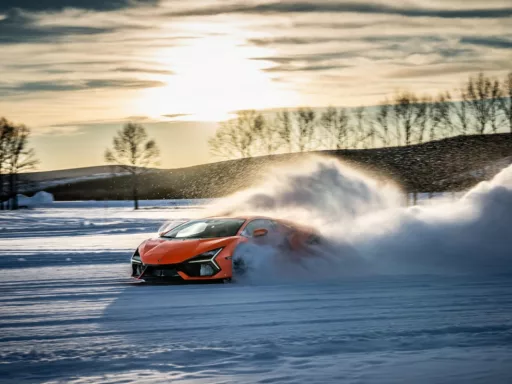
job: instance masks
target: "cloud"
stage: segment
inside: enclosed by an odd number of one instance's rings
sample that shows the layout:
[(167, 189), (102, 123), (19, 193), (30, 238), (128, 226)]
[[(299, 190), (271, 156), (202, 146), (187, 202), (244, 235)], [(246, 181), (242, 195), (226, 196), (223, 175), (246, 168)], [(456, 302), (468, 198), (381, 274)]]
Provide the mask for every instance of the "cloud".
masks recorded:
[(35, 23), (36, 20), (31, 16), (18, 11), (12, 11), (5, 15), (5, 19), (0, 19), (0, 44), (22, 43), (31, 42), (55, 42), (56, 39), (63, 37), (69, 37), (81, 35), (96, 35), (113, 31), (115, 28), (106, 28), (83, 26), (42, 26)]
[[(189, 91), (206, 68), (216, 71), (210, 64), (206, 46), (219, 44), (219, 55), (226, 55), (226, 62), (243, 71), (253, 72), (270, 83), (273, 90), (285, 90), (290, 97), (278, 99), (288, 107), (295, 103), (320, 105), (336, 104), (375, 103), (384, 95), (398, 88), (434, 93), (438, 90), (451, 89), (469, 74), (484, 70), (501, 77), (509, 67), (508, 56), (512, 36), (508, 33), (512, 12), (511, 4), (505, 0), (432, 0), (428, 2), (400, 0), (323, 0), (306, 2), (301, 0), (233, 0), (221, 2), (198, 0), (101, 1), (97, 0), (0, 0), (0, 44), (2, 51), (0, 89), (0, 109), (27, 123), (47, 126), (72, 120), (87, 120), (91, 115), (98, 119), (119, 119), (118, 111), (126, 111), (128, 104), (133, 114), (157, 116), (162, 120), (181, 119), (182, 112), (189, 113), (197, 95)], [(154, 89), (147, 92), (126, 92), (126, 90), (159, 87), (168, 75), (170, 89), (182, 87), (183, 103), (168, 117), (156, 102), (162, 89)], [(112, 101), (107, 104), (93, 92), (80, 92), (89, 89), (107, 89)], [(28, 104), (32, 114), (25, 113)]]
[(81, 135), (85, 133), (81, 127), (77, 126), (69, 125), (71, 126), (64, 125), (60, 125), (62, 126), (57, 126), (39, 127), (35, 130), (33, 130), (33, 136), (72, 136)]
[(166, 117), (170, 119), (179, 119), (180, 117), (191, 116), (190, 114), (181, 113), (178, 113), (174, 114), (166, 114), (161, 116)]
[(410, 34), (406, 36), (405, 35), (397, 34), (379, 35), (377, 31), (367, 31), (366, 34), (360, 34), (356, 36), (352, 36), (349, 34), (338, 36), (334, 35), (322, 37), (293, 37), (289, 36), (251, 39), (247, 40), (248, 43), (258, 46), (273, 46), (280, 45), (289, 46), (300, 45), (313, 45), (317, 46), (326, 43), (354, 43), (358, 42), (375, 43), (384, 43), (397, 44), (411, 42), (411, 41), (418, 42), (419, 39), (424, 43), (443, 42), (446, 38), (434, 35), (414, 35)]
[(0, 83), (0, 91), (10, 94), (30, 93), (41, 92), (74, 91), (103, 88), (126, 89), (140, 89), (145, 88), (158, 87), (166, 85), (165, 83), (159, 81), (134, 79), (92, 79), (94, 80), (76, 81), (39, 81), (27, 82), (16, 84), (5, 84)]
[(486, 47), (504, 49), (512, 49), (512, 40), (507, 40), (502, 38), (492, 37), (463, 37), (460, 41), (461, 44), (474, 45), (482, 46)]
[(281, 64), (292, 64), (297, 62), (302, 63), (316, 63), (328, 60), (346, 58), (355, 57), (360, 50), (354, 50), (337, 51), (316, 53), (315, 52), (302, 54), (279, 56), (269, 56), (255, 57), (251, 58), (252, 60), (263, 61), (267, 61), (276, 63)]
[(144, 67), (147, 65), (155, 65), (155, 63), (148, 61), (137, 61), (128, 59), (124, 60), (97, 60), (84, 58), (84, 60), (79, 61), (59, 60), (55, 60), (51, 62), (37, 63), (39, 62), (27, 63), (0, 63), (0, 66), (5, 70), (21, 72), (33, 72), (43, 74), (57, 74), (79, 72), (83, 73), (88, 72), (110, 73), (112, 72), (140, 74), (172, 75), (174, 72), (170, 70)]
[(167, 84), (160, 81), (150, 80), (128, 79), (112, 79), (108, 80), (98, 79), (96, 80), (89, 80), (85, 82), (85, 88), (124, 88), (133, 89), (148, 88), (164, 86)]
[(131, 122), (138, 122), (151, 121), (151, 118), (147, 116), (142, 115), (138, 116), (136, 115), (134, 116), (129, 116), (125, 119), (124, 120)]
[[(369, 22), (368, 20), (354, 21), (347, 21), (333, 22), (326, 20), (319, 21), (294, 21), (292, 24), (293, 27), (299, 29), (318, 29), (316, 28), (333, 30), (334, 29), (338, 30), (341, 29), (356, 29), (366, 27), (368, 26)], [(383, 21), (374, 21), (371, 25), (378, 25), (383, 24)]]
[(270, 38), (258, 38), (250, 39), (246, 42), (258, 46), (281, 45), (306, 45), (334, 41), (338, 40), (334, 37), (274, 37)]
[(0, 44), (35, 42), (51, 42), (63, 36), (69, 37), (81, 35), (96, 35), (112, 31), (104, 28), (82, 27), (54, 27), (50, 29), (31, 27), (20, 28), (19, 26), (3, 26), (0, 21)]
[(156, 69), (149, 68), (129, 67), (119, 67), (114, 70), (117, 72), (141, 73), (152, 74), (170, 75), (174, 74), (174, 72), (170, 70)]
[(7, 92), (13, 93), (28, 92), (36, 92), (59, 91), (69, 91), (83, 89), (83, 85), (77, 82), (62, 82), (40, 81), (36, 81), (32, 82), (27, 82), (19, 84), (13, 85), (6, 84), (0, 85), (0, 90)]
[(196, 16), (206, 16), (237, 13), (240, 14), (261, 14), (314, 13), (348, 13), (371, 14), (397, 15), (411, 17), (463, 18), (506, 18), (512, 16), (512, 7), (504, 7), (491, 9), (487, 8), (460, 9), (433, 8), (402, 6), (398, 7), (381, 3), (344, 1), (336, 2), (328, 1), (304, 2), (291, 1), (287, 2), (274, 2), (251, 5), (231, 4), (191, 9), (167, 14), (170, 16), (181, 17)]
[(87, 120), (77, 120), (68, 121), (61, 123), (57, 124), (53, 124), (49, 127), (56, 128), (65, 128), (71, 126), (75, 126), (83, 128), (98, 126), (116, 126), (123, 125), (129, 122), (134, 122), (144, 124), (152, 124), (161, 122), (161, 120), (153, 118), (148, 116), (142, 115), (135, 115), (122, 118), (107, 119)]
[(75, 8), (88, 10), (107, 11), (115, 10), (132, 7), (148, 5), (157, 5), (160, 0), (70, 0), (2, 0), (0, 3), (0, 11), (5, 11), (13, 9), (22, 9), (32, 11), (57, 11), (69, 8)]
[[(395, 78), (399, 79), (406, 78), (412, 78), (416, 79), (425, 78), (431, 78), (440, 76), (444, 76), (452, 74), (462, 74), (465, 76), (478, 70), (478, 64), (469, 61), (462, 63), (437, 63), (433, 65), (415, 66), (406, 66), (401, 69), (393, 71), (387, 74), (387, 78)], [(487, 63), (487, 70), (499, 69), (499, 65), (495, 63)]]
[(334, 69), (342, 69), (348, 67), (343, 65), (310, 65), (300, 66), (282, 65), (264, 69), (265, 72), (307, 72), (322, 71), (326, 71)]
[[(352, 69), (355, 76), (358, 68), (372, 66), (377, 66), (373, 73), (379, 73), (383, 69), (401, 66), (405, 68), (420, 65), (430, 65), (460, 61), (475, 65), (475, 61), (482, 53), (474, 47), (460, 45), (457, 40), (450, 36), (439, 36), (434, 34), (405, 36), (400, 34), (396, 34), (380, 35), (374, 30), (370, 30), (363, 36), (354, 36), (346, 35), (321, 38), (327, 42), (321, 45), (325, 50), (319, 52), (320, 44), (314, 42), (309, 49), (301, 47), (309, 42), (309, 38), (301, 39), (298, 47), (285, 44), (281, 47), (280, 43), (292, 41), (295, 39), (276, 37), (258, 40), (259, 43), (274, 44), (274, 47), (284, 54), (280, 56), (270, 56), (254, 57), (253, 60), (267, 61), (273, 63), (272, 67), (263, 69), (265, 72), (278, 73), (302, 72), (301, 76), (307, 76), (307, 72), (326, 72), (337, 69), (341, 70)], [(312, 36), (311, 41), (316, 38)]]

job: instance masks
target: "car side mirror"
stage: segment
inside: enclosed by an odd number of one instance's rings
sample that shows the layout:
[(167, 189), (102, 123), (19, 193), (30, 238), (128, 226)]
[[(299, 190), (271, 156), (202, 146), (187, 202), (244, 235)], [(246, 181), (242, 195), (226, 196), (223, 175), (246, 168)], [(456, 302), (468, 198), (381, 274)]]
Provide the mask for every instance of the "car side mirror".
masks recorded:
[(268, 230), (263, 228), (258, 228), (260, 229), (255, 229), (253, 232), (253, 237), (259, 237), (266, 236), (268, 234)]

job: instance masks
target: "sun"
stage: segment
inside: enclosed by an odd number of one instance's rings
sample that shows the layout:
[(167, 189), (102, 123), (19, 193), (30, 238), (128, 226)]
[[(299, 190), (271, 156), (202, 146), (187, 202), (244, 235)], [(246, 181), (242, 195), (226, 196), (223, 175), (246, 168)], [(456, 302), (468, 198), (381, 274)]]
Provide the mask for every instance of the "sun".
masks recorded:
[(207, 121), (219, 121), (227, 119), (232, 111), (247, 109), (263, 109), (296, 104), (296, 97), (294, 92), (285, 89), (265, 71), (266, 62), (251, 59), (262, 55), (262, 52), (256, 52), (256, 48), (244, 45), (244, 39), (230, 35), (210, 36), (194, 39), (188, 45), (163, 49), (155, 53), (154, 60), (171, 69), (175, 74), (159, 79), (168, 85), (147, 90), (138, 101), (140, 112), (154, 118), (171, 113), (187, 114), (190, 120)]

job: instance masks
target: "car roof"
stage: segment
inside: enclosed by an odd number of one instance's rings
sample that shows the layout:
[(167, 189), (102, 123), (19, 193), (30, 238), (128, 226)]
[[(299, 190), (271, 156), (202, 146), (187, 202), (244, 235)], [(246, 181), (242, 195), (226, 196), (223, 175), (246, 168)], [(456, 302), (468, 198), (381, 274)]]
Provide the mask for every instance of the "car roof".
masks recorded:
[(308, 226), (301, 225), (289, 220), (283, 219), (274, 218), (266, 216), (246, 215), (240, 215), (236, 216), (213, 216), (205, 217), (205, 219), (242, 219), (247, 221), (259, 219), (267, 220), (271, 220), (277, 222), (278, 222), (283, 225), (288, 226), (299, 228), (307, 228)]
[(247, 215), (243, 215), (245, 216), (210, 216), (205, 218), (210, 219), (237, 219), (250, 220), (259, 219), (274, 220), (278, 220), (269, 217), (261, 216)]

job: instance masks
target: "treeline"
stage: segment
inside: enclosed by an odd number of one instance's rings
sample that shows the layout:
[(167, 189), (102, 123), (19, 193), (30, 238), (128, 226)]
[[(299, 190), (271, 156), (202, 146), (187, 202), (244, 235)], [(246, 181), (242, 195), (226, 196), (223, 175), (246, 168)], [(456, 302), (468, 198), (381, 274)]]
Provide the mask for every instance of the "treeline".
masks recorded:
[(32, 169), (38, 162), (35, 158), (34, 150), (28, 147), (28, 142), (30, 131), (26, 126), (14, 124), (4, 118), (0, 118), (0, 210), (9, 209), (18, 209), (17, 196), (21, 183), (19, 176), (20, 172)]
[(397, 92), (374, 107), (341, 108), (329, 107), (320, 112), (308, 107), (303, 107), (293, 111), (284, 110), (271, 115), (251, 110), (238, 112), (235, 118), (222, 123), (216, 133), (209, 141), (211, 153), (222, 158), (235, 158), (287, 152), (297, 152), (327, 149), (359, 149), (417, 144), (458, 135), (494, 133), (506, 130), (512, 133), (512, 71), (502, 80), (488, 77), (483, 73), (471, 77), (460, 87), (451, 92), (447, 91), (436, 96), (425, 95), (421, 96), (411, 92)]

